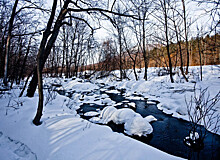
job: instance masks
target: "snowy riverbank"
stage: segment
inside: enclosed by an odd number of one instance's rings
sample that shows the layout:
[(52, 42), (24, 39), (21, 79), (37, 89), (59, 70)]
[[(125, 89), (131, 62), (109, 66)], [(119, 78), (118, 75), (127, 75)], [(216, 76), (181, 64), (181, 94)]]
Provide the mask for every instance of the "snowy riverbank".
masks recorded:
[[(9, 95), (3, 95), (0, 100), (1, 107), (0, 112), (0, 159), (9, 160), (15, 159), (28, 160), (36, 159), (41, 160), (51, 159), (56, 160), (67, 159), (104, 160), (117, 160), (122, 159), (127, 160), (142, 159), (144, 160), (149, 159), (182, 159), (169, 155), (150, 146), (137, 141), (118, 133), (114, 132), (107, 126), (101, 126), (82, 119), (78, 116), (74, 110), (70, 110), (67, 106), (69, 102), (68, 98), (64, 96), (58, 95), (55, 100), (54, 100), (44, 108), (43, 116), (42, 120), (43, 124), (39, 126), (32, 125), (32, 120), (36, 111), (38, 97), (31, 98), (23, 97), (18, 99), (15, 95), (20, 90), (12, 90), (14, 92)], [(21, 101), (22, 105), (13, 105), (20, 109), (15, 109), (10, 106), (16, 103)], [(11, 101), (8, 106), (9, 96)]]
[[(185, 82), (181, 76), (175, 75), (175, 83), (170, 83), (168, 75), (157, 77), (158, 68), (149, 68), (148, 73), (149, 82), (142, 80), (143, 72), (139, 74), (140, 80), (136, 82), (132, 73), (128, 75), (131, 80), (116, 81), (115, 77), (109, 77), (97, 80), (92, 79), (92, 83), (79, 79), (57, 79), (45, 78), (44, 83), (49, 86), (56, 83), (62, 85), (58, 90), (65, 91), (66, 96), (71, 92), (72, 99), (58, 94), (53, 95), (45, 88), (45, 102), (48, 101), (44, 108), (42, 119), (42, 125), (36, 126), (32, 124), (32, 120), (36, 112), (38, 97), (37, 92), (33, 98), (24, 97), (18, 98), (20, 91), (19, 87), (13, 89), (9, 91), (5, 91), (0, 94), (0, 159), (8, 160), (14, 159), (29, 160), (36, 159), (41, 160), (52, 159), (56, 160), (61, 159), (83, 159), (88, 160), (92, 159), (117, 160), (122, 159), (129, 160), (139, 159), (147, 160), (156, 159), (160, 160), (173, 159), (182, 159), (163, 152), (150, 146), (118, 133), (114, 132), (108, 127), (95, 124), (81, 118), (76, 111), (82, 103), (93, 103), (99, 105), (103, 105), (111, 107), (118, 105), (105, 94), (100, 95), (95, 93), (90, 92), (99, 88), (98, 84), (104, 84), (116, 87), (110, 92), (118, 93), (117, 89), (127, 89), (123, 95), (128, 99), (138, 98), (147, 100), (156, 100), (160, 102), (158, 108), (175, 117), (189, 120), (185, 100), (189, 99), (194, 94), (193, 90), (196, 81), (196, 88), (204, 89), (208, 87), (208, 92), (211, 98), (220, 91), (220, 85), (219, 81), (220, 73), (220, 68), (215, 66), (203, 66), (203, 81), (199, 81), (198, 67), (190, 67), (189, 82)], [(215, 108), (215, 114), (220, 113), (220, 103), (218, 102)], [(97, 110), (97, 113), (101, 114), (101, 110)], [(118, 71), (114, 72), (117, 76)], [(53, 98), (47, 99), (52, 95)], [(114, 121), (118, 122), (119, 118)], [(131, 126), (126, 127), (131, 129)], [(149, 132), (153, 131), (150, 128)], [(140, 95), (139, 97), (133, 95)], [(89, 94), (84, 94), (86, 92)]]

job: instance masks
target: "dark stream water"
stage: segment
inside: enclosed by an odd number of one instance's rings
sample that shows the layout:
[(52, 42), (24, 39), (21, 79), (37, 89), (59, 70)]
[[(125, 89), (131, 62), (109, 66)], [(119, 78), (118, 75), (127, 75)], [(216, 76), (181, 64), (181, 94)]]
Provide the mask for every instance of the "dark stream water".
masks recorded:
[[(150, 124), (153, 126), (153, 133), (147, 137), (129, 136), (131, 137), (166, 152), (170, 154), (189, 159), (214, 160), (220, 160), (220, 136), (212, 133), (208, 131), (204, 141), (204, 148), (199, 152), (195, 152), (191, 149), (184, 145), (183, 141), (185, 137), (189, 135), (189, 130), (190, 132), (191, 127), (190, 123), (184, 120), (175, 118), (170, 115), (164, 113), (157, 108), (156, 104), (148, 104), (147, 101), (141, 100), (128, 100), (129, 102), (133, 102), (137, 105), (135, 111), (145, 117), (149, 115), (152, 115), (158, 120)], [(90, 111), (96, 111), (98, 108), (103, 110), (104, 106), (102, 106), (91, 104), (83, 104), (77, 112), (81, 115), (82, 118), (89, 119), (92, 117), (88, 116), (84, 116), (83, 114)], [(112, 100), (118, 103), (123, 101), (126, 99), (122, 95), (118, 94), (107, 93)], [(114, 131), (123, 133), (124, 129), (124, 125), (117, 125), (112, 122), (108, 123), (108, 124), (112, 129)], [(123, 108), (125, 103), (121, 104), (123, 105), (116, 106), (116, 108)], [(202, 127), (203, 132), (206, 130)], [(100, 92), (101, 95), (104, 92)]]

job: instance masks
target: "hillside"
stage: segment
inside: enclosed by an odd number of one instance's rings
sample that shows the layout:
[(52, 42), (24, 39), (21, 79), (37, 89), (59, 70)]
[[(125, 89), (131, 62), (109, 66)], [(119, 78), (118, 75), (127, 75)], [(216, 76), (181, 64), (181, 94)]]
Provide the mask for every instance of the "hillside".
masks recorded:
[[(192, 38), (189, 42), (189, 51), (190, 55), (189, 64), (191, 66), (195, 66), (200, 65), (200, 53), (201, 55), (201, 59), (202, 65), (215, 65), (220, 64), (220, 35), (216, 34), (215, 36), (207, 36), (204, 38)], [(149, 63), (148, 67), (168, 67), (168, 58), (166, 48), (166, 46), (158, 44), (154, 45), (148, 45), (146, 48), (148, 49), (147, 53), (147, 57), (149, 57)], [(143, 53), (138, 51), (137, 47), (135, 48), (130, 49), (130, 55), (126, 52), (123, 53), (122, 60), (122, 68), (125, 69), (130, 69), (133, 67), (134, 61), (132, 61), (131, 56), (134, 60), (136, 57), (136, 68), (143, 68), (144, 66)], [(95, 64), (91, 64), (84, 67), (88, 70), (116, 70), (120, 68), (119, 65), (119, 56), (113, 56), (101, 62)], [(180, 52), (179, 45), (176, 43), (171, 43), (170, 46), (171, 57), (173, 66), (174, 67), (180, 66)], [(181, 49), (183, 60), (183, 64), (185, 67), (186, 63), (186, 43), (182, 41), (181, 42)]]

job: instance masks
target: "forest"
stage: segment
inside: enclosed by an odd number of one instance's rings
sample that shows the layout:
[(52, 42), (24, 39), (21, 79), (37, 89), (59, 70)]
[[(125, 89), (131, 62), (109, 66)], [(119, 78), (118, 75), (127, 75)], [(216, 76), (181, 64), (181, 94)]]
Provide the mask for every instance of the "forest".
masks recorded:
[[(181, 158), (194, 159), (206, 159), (210, 156), (214, 159), (220, 158), (218, 152), (220, 148), (220, 102), (220, 83), (220, 0), (86, 0), (0, 0), (0, 104), (0, 113), (2, 117), (0, 125), (0, 158), (9, 159), (54, 159), (112, 159), (103, 152), (99, 154), (100, 148), (93, 152), (90, 158), (89, 153), (79, 154), (80, 148), (85, 145), (72, 141), (80, 147), (75, 149), (77, 154), (62, 154), (69, 151), (70, 146), (52, 142), (42, 145), (46, 148), (50, 148), (41, 155), (40, 143), (34, 141), (37, 145), (31, 144), (31, 140), (24, 138), (28, 135), (36, 136), (41, 132), (45, 133), (40, 138), (42, 142), (49, 139), (47, 132), (56, 137), (56, 133), (65, 136), (61, 141), (66, 144), (68, 137), (74, 133), (78, 133), (77, 140), (82, 140), (81, 129), (73, 128), (73, 132), (69, 131), (72, 126), (81, 126), (83, 131), (87, 129), (86, 134), (92, 134), (94, 139), (98, 139), (97, 133), (105, 133), (111, 137), (115, 146), (121, 140), (120, 136), (114, 136), (106, 129), (99, 126), (107, 125), (114, 131), (125, 134), (124, 144), (126, 147), (127, 136), (145, 143), (144, 145), (132, 141), (122, 152), (127, 152), (133, 143), (141, 149), (140, 153), (123, 157), (117, 151), (119, 147), (112, 150), (111, 156), (116, 152), (115, 159), (145, 159), (144, 153), (152, 154), (152, 159), (177, 159)], [(160, 119), (165, 120), (167, 118), (176, 125), (169, 128), (184, 128), (187, 133), (183, 131), (174, 135), (178, 137), (176, 145), (183, 144), (178, 151), (170, 145), (168, 149), (162, 145), (157, 145), (158, 139), (153, 139), (159, 135), (173, 135), (168, 133), (163, 134), (156, 131), (160, 126)], [(20, 135), (21, 129), (27, 125), (29, 126), (23, 137)], [(157, 113), (147, 109), (148, 104), (157, 108)], [(100, 146), (108, 148), (107, 141), (101, 141)], [(16, 126), (20, 120), (19, 113), (25, 117), (17, 128)], [(68, 116), (76, 118), (69, 121), (70, 125), (61, 122), (69, 120)], [(35, 133), (33, 127), (42, 127)], [(149, 149), (148, 144), (160, 150)], [(15, 145), (24, 144), (23, 150)], [(14, 124), (9, 129), (5, 123)], [(210, 136), (215, 138), (211, 144)], [(183, 120), (184, 122), (175, 121), (176, 119)], [(164, 128), (164, 132), (168, 132), (168, 128)], [(14, 136), (17, 129), (19, 134)], [(28, 125), (24, 121), (31, 121)], [(16, 151), (11, 152), (14, 146)], [(15, 119), (9, 117), (13, 115)], [(57, 119), (53, 119), (55, 114)], [(184, 137), (179, 137), (182, 133)], [(90, 143), (95, 145), (95, 141)]]

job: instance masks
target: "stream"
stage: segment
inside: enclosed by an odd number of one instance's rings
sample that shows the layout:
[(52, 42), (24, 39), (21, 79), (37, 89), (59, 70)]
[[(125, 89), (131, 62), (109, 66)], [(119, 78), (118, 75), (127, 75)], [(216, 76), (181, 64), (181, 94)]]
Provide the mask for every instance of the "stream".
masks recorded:
[[(184, 138), (189, 135), (189, 132), (191, 128), (190, 122), (181, 119), (175, 118), (170, 115), (164, 113), (157, 108), (157, 103), (154, 104), (144, 100), (131, 100), (125, 99), (122, 94), (108, 93), (107, 92), (98, 90), (95, 94), (104, 94), (104, 93), (108, 95), (110, 99), (118, 103), (122, 102), (122, 104), (114, 107), (118, 108), (118, 109), (127, 107), (126, 104), (132, 102), (136, 103), (136, 108), (131, 108), (136, 112), (140, 114), (144, 117), (149, 115), (153, 115), (157, 120), (157, 121), (151, 123), (154, 132), (147, 137), (129, 136), (130, 137), (152, 146), (167, 153), (177, 156), (185, 158), (194, 160), (195, 159), (208, 160), (206, 159), (219, 160), (220, 158), (220, 136), (212, 133), (208, 131), (204, 140), (204, 148), (198, 152), (195, 151), (186, 146), (183, 142)], [(93, 116), (87, 116), (83, 115), (87, 112), (94, 111), (98, 109), (102, 110), (106, 106), (100, 105), (83, 103), (77, 111), (80, 116), (85, 119), (89, 120)], [(124, 132), (124, 125), (117, 125), (110, 121), (107, 125), (113, 130), (113, 131), (123, 133), (127, 136)], [(205, 131), (205, 127), (201, 127), (203, 132)], [(108, 88), (108, 90), (115, 89), (113, 88)]]

